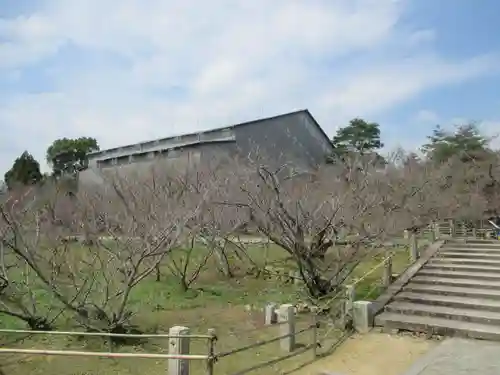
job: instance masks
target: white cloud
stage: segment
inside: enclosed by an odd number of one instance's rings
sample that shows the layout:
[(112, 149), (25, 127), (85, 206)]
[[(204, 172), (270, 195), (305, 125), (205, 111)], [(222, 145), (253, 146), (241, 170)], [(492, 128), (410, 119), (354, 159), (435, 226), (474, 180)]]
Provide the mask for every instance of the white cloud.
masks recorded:
[[(407, 30), (399, 25), (408, 1), (378, 0), (253, 0), (176, 1), (172, 0), (90, 0), (84, 1), (46, 0), (46, 7), (34, 13), (0, 21), (0, 40), (6, 40), (0, 47), (0, 73), (17, 78), (28, 67), (48, 76), (55, 88), (49, 92), (28, 90), (2, 98), (0, 86), (0, 127), (13, 130), (0, 142), (1, 150), (7, 143), (11, 146), (0, 161), (0, 169), (5, 169), (16, 154), (27, 148), (40, 159), (49, 143), (57, 137), (87, 135), (97, 137), (103, 147), (107, 147), (247, 120), (306, 107), (310, 109), (328, 133), (354, 116), (367, 116), (382, 113), (430, 88), (462, 81), (478, 76), (498, 66), (495, 56), (484, 56), (461, 61), (449, 61), (428, 49), (420, 50), (418, 46), (431, 43), (436, 36), (431, 29)], [(63, 64), (67, 46), (87, 57), (96, 57), (91, 63)]]

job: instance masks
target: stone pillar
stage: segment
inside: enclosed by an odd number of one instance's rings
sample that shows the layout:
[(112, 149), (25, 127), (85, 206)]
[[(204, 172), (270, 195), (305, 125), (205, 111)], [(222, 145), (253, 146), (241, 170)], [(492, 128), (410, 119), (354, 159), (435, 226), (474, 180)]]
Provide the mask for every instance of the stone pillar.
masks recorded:
[(294, 277), (293, 281), (295, 285), (301, 285), (303, 282), (302, 277), (300, 273), (300, 271), (294, 271)]
[(455, 221), (453, 219), (449, 219), (450, 232), (450, 236), (453, 237), (457, 236), (456, 235), (455, 225)]
[(275, 303), (268, 303), (265, 307), (265, 312), (264, 310), (265, 317), (264, 322), (265, 320), (265, 325), (271, 325), (276, 323), (277, 322), (276, 305)]
[(355, 297), (355, 287), (352, 285), (347, 285), (346, 288), (346, 292), (345, 311), (346, 315), (351, 315), (352, 313), (353, 304)]
[(355, 301), (353, 305), (353, 324), (356, 331), (362, 333), (366, 333), (373, 327), (373, 323), (372, 302), (368, 301)]
[[(189, 348), (190, 344), (189, 340), (189, 328), (182, 326), (175, 326), (170, 328), (169, 333), (170, 338), (169, 339), (169, 349), (168, 353), (174, 355), (178, 355), (180, 354), (185, 355), (189, 354), (190, 349)], [(189, 359), (168, 359), (168, 375), (189, 375)]]
[(292, 352), (295, 348), (295, 323), (294, 306), (291, 304), (283, 304), (279, 307), (278, 314), (278, 320), (280, 324), (280, 336), (288, 336), (281, 339), (280, 344), (282, 350), (287, 353)]
[(433, 224), (433, 228), (432, 228), (434, 235), (435, 240), (438, 240), (440, 237), (440, 226), (439, 222), (434, 222)]
[(388, 287), (392, 282), (392, 258), (388, 258), (385, 262), (383, 272), (383, 280), (382, 280), (384, 287)]
[(435, 229), (435, 223), (433, 222), (431, 222), (430, 227), (431, 242), (434, 243), (437, 239)]
[(416, 233), (413, 231), (411, 232), (410, 241), (410, 258), (411, 262), (415, 262), (419, 258), (418, 249), (418, 242)]

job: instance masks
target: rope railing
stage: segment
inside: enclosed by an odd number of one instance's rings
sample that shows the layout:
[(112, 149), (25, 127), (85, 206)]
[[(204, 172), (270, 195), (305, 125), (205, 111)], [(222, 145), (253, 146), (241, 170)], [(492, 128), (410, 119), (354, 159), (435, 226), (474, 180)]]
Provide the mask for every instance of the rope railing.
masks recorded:
[[(343, 299), (344, 311), (341, 313), (347, 317), (351, 315), (352, 306), (356, 296), (356, 287), (382, 268), (384, 268), (384, 272), (380, 279), (380, 283), (373, 283), (368, 291), (364, 295), (365, 298), (371, 297), (377, 291), (388, 286), (392, 281), (392, 272), (393, 260), (395, 257), (401, 250), (391, 250), (383, 259), (368, 270), (362, 275), (351, 281), (348, 285), (344, 285), (340, 290), (331, 297), (330, 297), (321, 303), (325, 306), (330, 306), (335, 301), (339, 299)], [(410, 243), (410, 258), (414, 257), (408, 265), (418, 259), (418, 249), (411, 249), (412, 245)], [(432, 225), (431, 224), (422, 229), (432, 229)], [(418, 233), (412, 233), (416, 236)], [(416, 246), (417, 242), (415, 241), (414, 245)]]
[(293, 333), (277, 336), (270, 339), (258, 341), (248, 345), (243, 346), (238, 348), (215, 354), (215, 360), (226, 357), (230, 355), (238, 353), (265, 345), (282, 340), (282, 339), (294, 336), (312, 330), (313, 328), (317, 328), (317, 324), (312, 324), (307, 327)]
[(386, 266), (389, 260), (392, 260), (396, 253), (395, 252), (391, 252), (389, 256), (385, 257), (381, 262), (377, 264), (372, 268), (360, 277), (355, 279), (352, 283), (348, 284), (353, 287), (355, 286), (366, 279), (367, 277), (371, 275), (376, 271), (383, 266)]
[[(57, 331), (41, 331), (0, 329), (0, 333), (6, 334), (29, 335), (67, 336), (88, 337), (129, 338), (148, 338), (169, 339), (168, 353), (153, 353), (127, 352), (129, 353), (106, 351), (99, 352), (93, 351), (63, 350), (56, 350), (32, 348), (28, 349), (20, 348), (0, 348), (0, 355), (5, 354), (32, 355), (57, 356), (91, 357), (108, 358), (131, 358), (154, 359), (161, 359), (171, 361), (189, 361), (193, 360), (202, 361), (206, 361), (208, 370), (213, 367), (214, 359), (214, 345), (217, 339), (214, 330), (209, 330), (207, 334), (191, 334), (179, 331), (179, 334), (166, 333), (150, 334), (133, 334), (121, 333), (99, 332)], [(192, 339), (204, 339), (208, 340), (208, 354), (190, 354), (189, 351), (183, 352), (183, 343)], [(179, 328), (183, 329), (186, 327), (172, 327), (173, 332), (177, 332)], [(214, 374), (210, 370), (208, 374)], [(182, 375), (182, 373), (172, 375)]]
[(288, 324), (289, 323), (285, 321), (283, 322), (273, 322), (272, 325), (263, 325), (259, 327), (254, 327), (246, 329), (231, 330), (231, 328), (227, 333), (233, 336), (238, 336), (240, 337), (245, 334), (250, 333), (262, 332), (268, 330), (284, 325)]
[(255, 365), (230, 375), (244, 375), (249, 373), (278, 363), (294, 357), (304, 353), (317, 347), (317, 344), (313, 343), (298, 350), (283, 356)]
[[(297, 322), (294, 319), (283, 322), (274, 323), (270, 326), (274, 327), (287, 324), (291, 326), (285, 328), (286, 334), (280, 334), (271, 338), (257, 341), (237, 348), (224, 351), (215, 352), (212, 359), (215, 363), (228, 357), (235, 355), (277, 342), (281, 342), (281, 345), (286, 344), (280, 348), (286, 351), (286, 353), (266, 361), (257, 364), (230, 374), (235, 375), (241, 375), (256, 371), (302, 354), (308, 351), (312, 351), (314, 359), (317, 357), (317, 348), (319, 347), (317, 331), (320, 325), (317, 319), (315, 310), (312, 314), (312, 322), (305, 327), (298, 330), (294, 329)], [(295, 342), (295, 337), (312, 330), (312, 339), (310, 344), (298, 346)], [(287, 340), (292, 339), (293, 344)]]
[(60, 356), (71, 356), (92, 357), (115, 358), (136, 358), (159, 359), (176, 359), (199, 360), (205, 360), (210, 359), (208, 355), (175, 354), (166, 354), (144, 353), (126, 353), (104, 352), (86, 352), (82, 351), (60, 350), (29, 349), (8, 348), (0, 348), (0, 354), (20, 354), (37, 355)]
[[(122, 334), (118, 333), (98, 332), (90, 332), (68, 331), (52, 331), (20, 330), (0, 329), (0, 333), (12, 334), (45, 335), (55, 335), (78, 336), (103, 337), (128, 338), (182, 338), (186, 337), (185, 335), (179, 336), (180, 335), (162, 334)], [(196, 339), (209, 339), (212, 337), (209, 335), (188, 335), (189, 338)]]

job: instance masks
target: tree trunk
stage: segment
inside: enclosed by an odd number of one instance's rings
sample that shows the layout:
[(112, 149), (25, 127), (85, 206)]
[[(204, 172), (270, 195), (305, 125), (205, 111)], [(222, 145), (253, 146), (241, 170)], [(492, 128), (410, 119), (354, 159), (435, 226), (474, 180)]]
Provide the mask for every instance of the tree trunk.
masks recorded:
[(160, 264), (156, 264), (158, 265), (155, 265), (155, 278), (156, 282), (160, 282), (161, 280), (161, 275)]
[(219, 267), (221, 271), (225, 277), (230, 278), (234, 277), (234, 275), (231, 269), (227, 255), (225, 249), (221, 249), (216, 246), (215, 251), (215, 255), (218, 261)]

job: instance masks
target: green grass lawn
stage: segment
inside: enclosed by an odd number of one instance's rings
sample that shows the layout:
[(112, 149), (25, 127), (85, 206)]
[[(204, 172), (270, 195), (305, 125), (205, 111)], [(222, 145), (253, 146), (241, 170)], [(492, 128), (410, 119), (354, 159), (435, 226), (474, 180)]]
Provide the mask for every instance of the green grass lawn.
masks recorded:
[[(218, 334), (217, 351), (223, 351), (279, 335), (279, 327), (264, 327), (263, 307), (267, 302), (284, 303), (295, 303), (301, 298), (300, 286), (281, 283), (273, 279), (256, 278), (245, 274), (248, 265), (232, 258), (237, 274), (233, 279), (227, 279), (215, 271), (215, 265), (211, 259), (191, 289), (184, 293), (178, 286), (177, 280), (169, 274), (166, 267), (162, 270), (161, 282), (156, 282), (152, 275), (133, 290), (130, 302), (131, 309), (135, 312), (132, 322), (146, 332), (167, 332), (173, 325), (183, 325), (189, 327), (192, 333), (205, 334), (209, 328), (214, 328)], [(166, 373), (167, 365), (166, 360), (142, 359), (104, 359), (85, 357), (68, 357), (0, 355), (0, 360), (6, 375), (78, 374), (107, 375), (117, 374), (136, 375), (140, 374), (157, 375)], [(4, 346), (27, 348), (103, 351), (110, 350), (106, 340), (96, 338), (86, 339), (46, 336), (28, 337), (17, 343), (10, 343), (14, 335), (2, 335), (0, 343)], [(281, 355), (278, 342), (222, 359), (216, 366), (216, 374), (229, 374), (245, 368), (260, 361), (266, 361)], [(292, 267), (285, 252), (275, 246), (266, 248), (252, 244), (249, 251), (254, 261), (260, 264), (268, 263), (277, 267)], [(379, 285), (383, 271), (381, 267), (356, 286), (356, 298), (361, 299), (374, 299), (380, 292)], [(123, 352), (139, 352), (164, 353), (168, 346), (166, 340), (153, 339), (137, 345), (116, 348), (112, 350)], [(312, 359), (312, 352), (308, 352), (268, 368), (254, 372), (260, 374), (273, 374), (294, 368)], [(350, 279), (356, 280), (383, 260), (385, 256), (384, 249), (375, 249), (357, 268)], [(393, 262), (393, 273), (402, 272), (408, 264), (408, 252), (403, 249), (397, 250)], [(207, 354), (207, 343), (203, 340), (192, 340), (190, 351), (194, 354)], [(0, 315), (0, 328), (25, 328), (19, 321)], [(327, 335), (335, 342), (340, 332), (327, 326), (320, 328), (320, 335)], [(300, 335), (297, 339), (298, 344), (304, 346), (312, 343), (311, 332)], [(310, 325), (309, 315), (298, 316), (298, 328)], [(204, 363), (192, 362), (193, 374), (204, 373)], [(42, 306), (47, 295), (41, 290), (37, 295)], [(61, 319), (58, 329), (74, 329)]]

